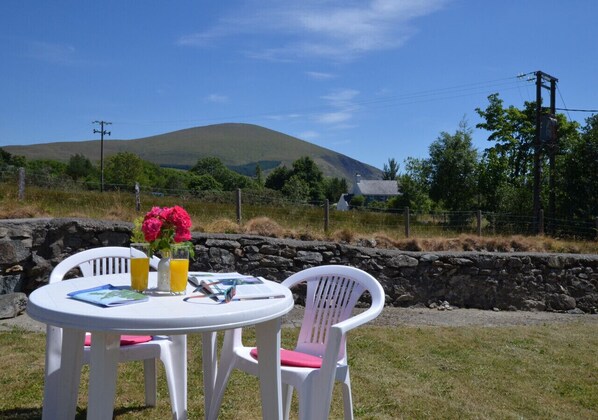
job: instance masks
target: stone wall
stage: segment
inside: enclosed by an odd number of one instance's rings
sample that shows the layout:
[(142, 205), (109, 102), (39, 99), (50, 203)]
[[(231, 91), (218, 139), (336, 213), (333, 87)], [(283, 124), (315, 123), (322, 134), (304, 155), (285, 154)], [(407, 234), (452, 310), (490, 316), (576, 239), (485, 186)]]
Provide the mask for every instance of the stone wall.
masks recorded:
[[(499, 253), (475, 252), (411, 252), (360, 247), (326, 242), (277, 239), (247, 235), (196, 234), (192, 235), (197, 255), (190, 269), (205, 271), (236, 271), (281, 280), (293, 273), (308, 267), (326, 264), (341, 264), (355, 266), (368, 272), (379, 280), (386, 291), (387, 304), (395, 306), (432, 305), (446, 301), (457, 307), (509, 310), (581, 311), (594, 313), (598, 312), (598, 255)], [(84, 249), (102, 246), (128, 246), (131, 224), (122, 222), (110, 222), (81, 219), (19, 219), (15, 220), (0, 220), (0, 295), (16, 292), (28, 293), (46, 283), (52, 268), (65, 257)]]

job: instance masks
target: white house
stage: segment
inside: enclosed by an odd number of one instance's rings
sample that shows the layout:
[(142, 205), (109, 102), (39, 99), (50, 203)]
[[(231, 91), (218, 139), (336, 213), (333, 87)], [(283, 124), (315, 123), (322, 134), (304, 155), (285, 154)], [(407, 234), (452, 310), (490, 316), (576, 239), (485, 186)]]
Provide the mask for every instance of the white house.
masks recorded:
[(398, 184), (396, 180), (362, 180), (360, 175), (356, 174), (355, 182), (350, 193), (342, 194), (337, 204), (337, 210), (349, 210), (349, 202), (353, 196), (364, 196), (367, 201), (385, 201), (392, 197), (399, 195)]

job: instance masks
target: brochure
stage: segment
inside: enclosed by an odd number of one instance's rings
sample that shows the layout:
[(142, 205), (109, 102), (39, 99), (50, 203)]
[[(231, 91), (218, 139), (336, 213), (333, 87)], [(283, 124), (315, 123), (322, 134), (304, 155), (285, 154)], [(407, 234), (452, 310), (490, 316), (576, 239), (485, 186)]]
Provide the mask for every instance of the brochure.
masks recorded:
[(214, 301), (223, 299), (228, 289), (235, 287), (235, 292), (233, 300), (263, 299), (284, 297), (281, 293), (274, 290), (260, 277), (242, 275), (238, 273), (195, 273), (191, 272), (189, 275), (189, 282), (198, 288), (197, 293), (203, 293), (210, 296)]
[(112, 307), (135, 303), (143, 302), (148, 300), (148, 296), (133, 290), (128, 286), (114, 286), (110, 284), (100, 286), (68, 293), (68, 297), (105, 307)]

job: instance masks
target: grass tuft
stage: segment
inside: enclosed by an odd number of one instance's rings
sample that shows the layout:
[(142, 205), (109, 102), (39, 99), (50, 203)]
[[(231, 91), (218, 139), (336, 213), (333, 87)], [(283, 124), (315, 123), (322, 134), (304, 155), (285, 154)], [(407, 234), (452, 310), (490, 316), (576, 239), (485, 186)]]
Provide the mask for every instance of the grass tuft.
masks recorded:
[(275, 221), (267, 217), (257, 217), (245, 222), (244, 229), (246, 233), (269, 237), (282, 237), (286, 236), (285, 230)]

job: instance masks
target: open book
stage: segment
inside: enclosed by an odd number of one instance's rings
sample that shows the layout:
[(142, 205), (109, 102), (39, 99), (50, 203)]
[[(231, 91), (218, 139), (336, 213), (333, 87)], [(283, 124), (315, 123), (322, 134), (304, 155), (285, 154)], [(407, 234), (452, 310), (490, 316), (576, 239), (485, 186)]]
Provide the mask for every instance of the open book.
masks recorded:
[(68, 296), (72, 298), (105, 307), (112, 307), (135, 303), (143, 302), (148, 300), (148, 296), (133, 290), (128, 286), (114, 286), (110, 284), (100, 286), (68, 293)]
[[(233, 300), (267, 299), (272, 298), (281, 298), (285, 296), (279, 291), (275, 290), (261, 277), (242, 275), (238, 273), (217, 273), (189, 272), (189, 281), (198, 288), (197, 293), (201, 293), (208, 290), (216, 297), (222, 299), (225, 295), (228, 289), (234, 286), (236, 290)], [(201, 287), (203, 282), (203, 288)]]

